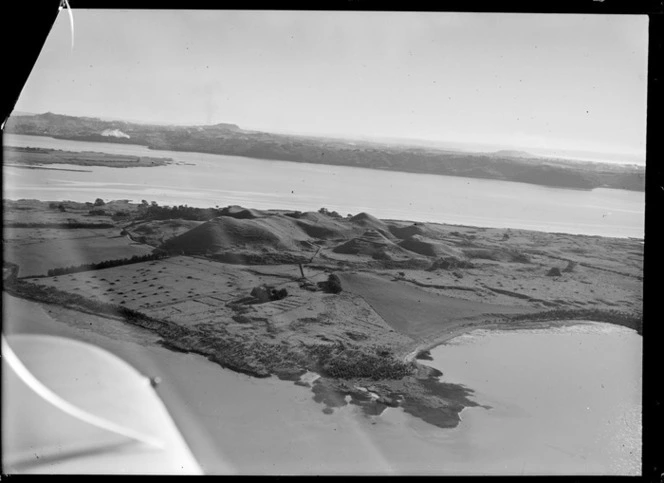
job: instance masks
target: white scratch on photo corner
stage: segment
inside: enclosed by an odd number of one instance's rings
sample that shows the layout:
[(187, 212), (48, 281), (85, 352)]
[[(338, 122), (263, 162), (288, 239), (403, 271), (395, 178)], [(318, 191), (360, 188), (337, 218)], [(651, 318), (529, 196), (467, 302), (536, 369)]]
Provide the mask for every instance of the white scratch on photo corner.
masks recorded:
[(60, 11), (64, 8), (66, 8), (68, 13), (70, 22), (71, 40), (71, 47), (73, 52), (74, 44), (74, 25), (73, 14), (68, 2), (68, 0), (62, 0), (60, 5), (59, 7), (59, 11)]

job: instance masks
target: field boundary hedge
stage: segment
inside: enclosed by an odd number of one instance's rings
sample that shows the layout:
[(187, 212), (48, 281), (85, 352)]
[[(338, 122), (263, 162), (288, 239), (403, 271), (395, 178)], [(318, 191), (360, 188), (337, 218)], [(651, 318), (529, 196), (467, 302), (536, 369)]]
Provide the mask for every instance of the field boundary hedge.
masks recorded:
[(513, 321), (552, 321), (575, 320), (586, 320), (590, 321), (610, 323), (627, 327), (635, 330), (642, 335), (642, 315), (635, 313), (627, 313), (612, 309), (559, 309), (527, 314), (521, 314), (509, 317), (508, 320)]
[[(135, 255), (130, 258), (117, 259), (113, 259), (95, 263), (84, 264), (59, 268), (50, 269), (47, 271), (47, 275), (40, 277), (52, 277), (74, 273), (78, 273), (87, 271), (98, 270), (132, 264), (158, 260), (168, 258), (168, 254), (161, 252), (144, 255)], [(27, 278), (38, 278), (33, 276)]]

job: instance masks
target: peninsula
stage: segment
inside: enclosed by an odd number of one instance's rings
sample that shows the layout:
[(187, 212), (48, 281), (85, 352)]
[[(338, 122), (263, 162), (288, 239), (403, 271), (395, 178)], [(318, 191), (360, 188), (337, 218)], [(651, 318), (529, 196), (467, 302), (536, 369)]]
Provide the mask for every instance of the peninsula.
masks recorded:
[(400, 407), (412, 415), (440, 427), (456, 427), (462, 408), (483, 404), (474, 398), (472, 388), (439, 381), (440, 372), (426, 365), (427, 350), (449, 338), (476, 328), (538, 328), (571, 321), (595, 321), (615, 323), (641, 331), (643, 240), (611, 238), (377, 219), (367, 212), (344, 216), (322, 208), (318, 211), (258, 210), (236, 206), (206, 209), (124, 201), (78, 203), (66, 201), (4, 200), (4, 290), (13, 295), (50, 305), (50, 310), (71, 309), (117, 319), (157, 332), (166, 348), (200, 354), (225, 368), (259, 377), (275, 376), (310, 388), (326, 413), (346, 404), (356, 404), (369, 415), (380, 414), (386, 407)]

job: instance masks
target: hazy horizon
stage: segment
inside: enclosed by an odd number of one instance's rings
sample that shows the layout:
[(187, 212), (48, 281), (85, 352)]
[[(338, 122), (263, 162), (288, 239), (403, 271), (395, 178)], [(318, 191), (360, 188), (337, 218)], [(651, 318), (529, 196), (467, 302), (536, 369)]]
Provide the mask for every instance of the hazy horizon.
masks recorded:
[(648, 17), (644, 16), (531, 14), (377, 12), (162, 11), (74, 10), (74, 48), (66, 11), (60, 13), (16, 106), (17, 111), (119, 119), (134, 122), (183, 125), (234, 123), (244, 129), (313, 136), (494, 146), (543, 152), (587, 152), (630, 157), (624, 162), (645, 164)]

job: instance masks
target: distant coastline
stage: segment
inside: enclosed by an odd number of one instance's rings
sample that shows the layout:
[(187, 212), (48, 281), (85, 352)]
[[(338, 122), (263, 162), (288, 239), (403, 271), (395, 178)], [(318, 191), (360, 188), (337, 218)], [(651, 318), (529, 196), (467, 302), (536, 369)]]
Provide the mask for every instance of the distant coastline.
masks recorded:
[(475, 153), (430, 147), (383, 144), (376, 142), (268, 133), (244, 130), (233, 124), (220, 124), (205, 126), (177, 126), (149, 125), (69, 116), (47, 113), (38, 115), (13, 117), (7, 122), (6, 133), (44, 136), (68, 140), (142, 145), (150, 149), (241, 156), (270, 160), (369, 168), (403, 172), (513, 181), (553, 187), (588, 190), (600, 187), (638, 191), (645, 191), (645, 168), (607, 163), (581, 162), (535, 156), (518, 151), (504, 150), (491, 153)]
[(5, 167), (11, 167), (24, 169), (45, 170), (61, 171), (72, 172), (93, 172), (90, 170), (71, 169), (65, 168), (56, 168), (48, 167), (37, 165), (33, 165), (11, 164), (5, 164)]

